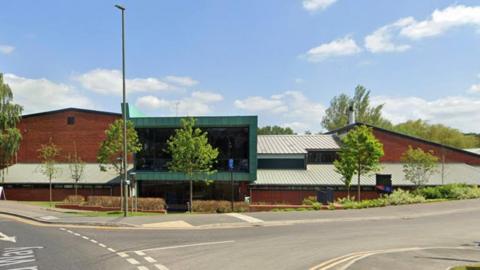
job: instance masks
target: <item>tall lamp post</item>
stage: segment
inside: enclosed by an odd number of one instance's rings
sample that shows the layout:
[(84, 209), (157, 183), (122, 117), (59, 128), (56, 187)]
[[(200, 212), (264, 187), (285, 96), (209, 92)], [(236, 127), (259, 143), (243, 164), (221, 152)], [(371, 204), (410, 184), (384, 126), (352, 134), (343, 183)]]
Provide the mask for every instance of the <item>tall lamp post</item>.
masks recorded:
[(123, 201), (124, 205), (123, 209), (124, 213), (124, 217), (126, 217), (128, 213), (128, 203), (127, 190), (128, 190), (126, 185), (128, 181), (127, 170), (127, 120), (126, 113), (127, 109), (126, 104), (126, 94), (125, 71), (125, 35), (124, 18), (125, 8), (119, 4), (114, 6), (120, 10), (121, 10), (122, 22), (122, 80), (123, 100), (122, 107), (123, 105), (122, 113), (124, 126), (123, 127), (123, 175), (121, 185), (124, 186), (122, 196), (124, 197)]

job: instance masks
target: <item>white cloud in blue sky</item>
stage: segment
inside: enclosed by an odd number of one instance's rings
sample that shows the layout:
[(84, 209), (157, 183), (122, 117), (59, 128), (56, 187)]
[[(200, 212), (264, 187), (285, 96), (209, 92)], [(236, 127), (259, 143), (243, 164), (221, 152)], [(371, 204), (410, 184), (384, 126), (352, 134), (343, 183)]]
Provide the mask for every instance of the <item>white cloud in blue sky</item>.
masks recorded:
[[(474, 0), (402, 1), (392, 10), (391, 4), (373, 0), (355, 1), (313, 0), (285, 1), (279, 4), (278, 0), (256, 1), (256, 10), (269, 12), (252, 12), (251, 1), (229, 1), (219, 5), (211, 2), (153, 1), (148, 3), (124, 0), (127, 7), (127, 84), (128, 100), (150, 115), (223, 115), (258, 114), (260, 125), (289, 125), (299, 132), (306, 130), (321, 131), (320, 122), (330, 98), (341, 93), (352, 94), (356, 85), (361, 84), (371, 90), (372, 101), (385, 104), (385, 115), (394, 122), (422, 118), (433, 123), (444, 123), (463, 130), (480, 132), (480, 126), (472, 124), (480, 121), (480, 80), (477, 76), (480, 71), (476, 55), (480, 55), (480, 6)], [(24, 106), (27, 113), (72, 106), (120, 112), (121, 92), (121, 49), (119, 41), (120, 30), (118, 13), (108, 1), (92, 1), (88, 14), (64, 5), (21, 1), (6, 2), (2, 6), (4, 13), (0, 30), (0, 72), (6, 73), (5, 80), (12, 86), (16, 101)]]

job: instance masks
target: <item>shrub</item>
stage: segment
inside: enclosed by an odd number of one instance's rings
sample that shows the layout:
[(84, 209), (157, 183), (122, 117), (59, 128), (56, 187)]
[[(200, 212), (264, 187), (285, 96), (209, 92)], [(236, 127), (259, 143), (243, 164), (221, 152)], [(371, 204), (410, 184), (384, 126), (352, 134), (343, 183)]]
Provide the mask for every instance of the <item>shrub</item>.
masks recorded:
[[(220, 200), (194, 200), (193, 203), (193, 212), (208, 213), (224, 213), (231, 212), (231, 203), (230, 201)], [(248, 203), (242, 202), (234, 202), (234, 210), (237, 212), (243, 212), (248, 211), (249, 207)]]
[(70, 195), (66, 197), (63, 202), (66, 204), (83, 204), (85, 202), (85, 198), (83, 196), (79, 195)]
[(427, 199), (465, 199), (480, 198), (480, 190), (477, 186), (473, 186), (462, 184), (454, 183), (456, 184), (449, 184), (441, 186), (429, 187), (422, 188), (416, 191), (419, 194), (423, 196)]
[(313, 204), (318, 203), (317, 198), (314, 196), (309, 196), (305, 198), (304, 197), (302, 204), (305, 205), (315, 205)]
[[(88, 196), (87, 198), (86, 205), (93, 206), (120, 208), (121, 204), (121, 197), (111, 196)], [(161, 198), (137, 198), (138, 206), (138, 210), (155, 211), (159, 211), (164, 210), (166, 205), (164, 200)], [(131, 207), (133, 204), (133, 198), (129, 198), (129, 206)]]
[(400, 189), (396, 189), (393, 193), (389, 195), (384, 198), (386, 200), (386, 204), (393, 205), (411, 204), (416, 203), (421, 203), (425, 202), (425, 198), (423, 196), (416, 194), (411, 193), (407, 191)]

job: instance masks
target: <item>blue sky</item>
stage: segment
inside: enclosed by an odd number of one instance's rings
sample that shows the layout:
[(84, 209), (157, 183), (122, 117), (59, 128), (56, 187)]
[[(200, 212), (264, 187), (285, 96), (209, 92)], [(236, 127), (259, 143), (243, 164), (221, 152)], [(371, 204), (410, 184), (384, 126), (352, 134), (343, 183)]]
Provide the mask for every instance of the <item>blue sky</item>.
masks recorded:
[[(356, 85), (361, 84), (371, 90), (372, 103), (385, 105), (385, 116), (396, 123), (410, 119), (422, 118), (433, 123), (442, 123), (466, 131), (480, 132), (480, 40), (480, 6), (478, 1), (290, 0), (192, 1), (123, 1), (126, 13), (128, 100), (148, 115), (259, 115), (260, 125), (273, 124), (291, 126), (297, 131), (321, 131), (320, 121), (331, 98), (341, 93), (352, 94)], [(70, 1), (19, 1), (3, 2), (0, 14), (0, 71), (13, 89), (16, 101), (24, 106), (26, 113), (69, 107), (78, 107), (119, 112), (121, 99), (120, 16), (112, 1), (82, 1), (80, 5)]]

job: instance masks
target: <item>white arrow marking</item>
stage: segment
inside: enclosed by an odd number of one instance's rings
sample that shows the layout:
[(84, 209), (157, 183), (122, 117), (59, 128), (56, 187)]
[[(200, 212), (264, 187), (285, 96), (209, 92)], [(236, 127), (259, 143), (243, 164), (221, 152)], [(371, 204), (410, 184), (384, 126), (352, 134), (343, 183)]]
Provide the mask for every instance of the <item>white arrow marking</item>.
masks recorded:
[(14, 236), (8, 236), (0, 232), (0, 240), (4, 241), (8, 241), (11, 242), (16, 243), (16, 237)]

